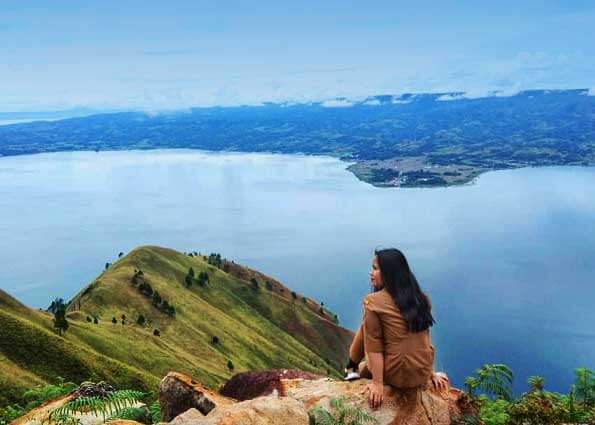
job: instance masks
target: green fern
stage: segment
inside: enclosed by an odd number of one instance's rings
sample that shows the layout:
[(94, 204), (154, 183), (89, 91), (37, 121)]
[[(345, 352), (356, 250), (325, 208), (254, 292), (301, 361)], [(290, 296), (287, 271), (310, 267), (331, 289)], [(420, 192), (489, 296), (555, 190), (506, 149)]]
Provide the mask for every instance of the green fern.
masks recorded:
[(493, 395), (497, 398), (509, 401), (512, 399), (512, 392), (513, 374), (510, 368), (503, 364), (486, 364), (476, 371), (476, 376), (469, 377), (465, 379), (465, 385), (470, 396), (474, 398), (477, 396), (477, 391), (479, 390), (487, 394)]
[(76, 414), (89, 413), (102, 418), (103, 422), (109, 417), (117, 414), (139, 402), (144, 396), (143, 392), (132, 390), (116, 391), (104, 397), (80, 397), (67, 403), (51, 412), (48, 418), (50, 422), (53, 422), (62, 425), (69, 425), (78, 421), (75, 417)]
[(105, 422), (107, 422), (118, 419), (131, 420), (142, 423), (152, 423), (152, 421), (149, 421), (149, 413), (147, 409), (143, 407), (128, 407), (123, 409), (108, 417)]
[(158, 401), (154, 401), (149, 407), (149, 410), (152, 421), (152, 423), (156, 424), (157, 423), (162, 422), (162, 418), (161, 414), (160, 405)]
[(540, 392), (544, 390), (545, 379), (543, 377), (539, 376), (530, 376), (527, 381), (527, 382), (530, 387), (530, 392)]
[(368, 413), (355, 405), (348, 403), (347, 397), (331, 398), (330, 405), (332, 412), (329, 411), (319, 406), (311, 410), (309, 414), (311, 425), (355, 425), (376, 424), (379, 422)]

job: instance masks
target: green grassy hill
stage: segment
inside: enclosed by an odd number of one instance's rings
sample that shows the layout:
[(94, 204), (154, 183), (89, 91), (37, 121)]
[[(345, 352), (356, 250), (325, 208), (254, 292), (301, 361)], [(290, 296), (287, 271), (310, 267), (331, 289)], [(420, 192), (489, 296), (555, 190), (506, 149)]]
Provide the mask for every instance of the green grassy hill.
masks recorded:
[[(345, 359), (352, 333), (332, 322), (333, 315), (311, 300), (294, 293), (272, 278), (225, 260), (208, 262), (205, 257), (184, 254), (165, 248), (146, 246), (134, 250), (117, 261), (72, 299), (68, 308), (69, 329), (62, 338), (53, 329), (51, 314), (27, 308), (0, 290), (0, 403), (18, 399), (23, 389), (39, 383), (54, 381), (59, 376), (77, 383), (92, 376), (110, 381), (121, 387), (154, 390), (159, 379), (171, 369), (191, 374), (214, 389), (233, 374), (241, 371), (271, 368), (296, 368), (323, 374), (338, 374)], [(186, 277), (191, 267), (195, 276), (191, 283)], [(200, 285), (199, 278), (206, 273), (209, 281)], [(145, 320), (143, 324), (137, 323), (141, 314)], [(156, 300), (150, 293), (160, 293)], [(229, 360), (235, 367), (230, 371)], [(156, 328), (161, 335), (153, 335)]]

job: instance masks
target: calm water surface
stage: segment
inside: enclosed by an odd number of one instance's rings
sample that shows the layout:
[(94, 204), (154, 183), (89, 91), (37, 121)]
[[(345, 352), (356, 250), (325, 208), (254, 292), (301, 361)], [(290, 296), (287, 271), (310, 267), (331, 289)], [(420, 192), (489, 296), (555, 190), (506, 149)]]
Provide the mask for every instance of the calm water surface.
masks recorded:
[(323, 301), (338, 314), (343, 325), (355, 329), (361, 315), (361, 298), (369, 291), (368, 273), (374, 248), (395, 246), (404, 250), (422, 286), (432, 297), (437, 323), (432, 335), (438, 352), (437, 367), (446, 369), (460, 387), (463, 378), (485, 362), (509, 363), (516, 375), (516, 390), (524, 390), (527, 375), (545, 375), (547, 388), (567, 392), (574, 367), (595, 365), (595, 169), (559, 167), (495, 172), (484, 175), (472, 186), (434, 189), (378, 189), (359, 181), (345, 169), (346, 164), (332, 158), (253, 154), (225, 154), (183, 150), (138, 152), (66, 153), (0, 158), (0, 287), (32, 306), (45, 308), (54, 297), (70, 297), (99, 273), (106, 261), (113, 261), (119, 251), (127, 251), (141, 244), (156, 244), (187, 251), (216, 252), (278, 278), (295, 290)]

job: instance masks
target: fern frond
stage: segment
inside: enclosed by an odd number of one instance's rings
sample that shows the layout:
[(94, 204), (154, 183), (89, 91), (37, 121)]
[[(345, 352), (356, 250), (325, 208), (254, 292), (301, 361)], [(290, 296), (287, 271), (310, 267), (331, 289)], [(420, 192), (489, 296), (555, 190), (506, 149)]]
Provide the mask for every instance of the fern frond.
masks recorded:
[(151, 414), (152, 423), (157, 423), (162, 422), (162, 418), (161, 413), (160, 406), (159, 402), (155, 401), (149, 406), (150, 416)]

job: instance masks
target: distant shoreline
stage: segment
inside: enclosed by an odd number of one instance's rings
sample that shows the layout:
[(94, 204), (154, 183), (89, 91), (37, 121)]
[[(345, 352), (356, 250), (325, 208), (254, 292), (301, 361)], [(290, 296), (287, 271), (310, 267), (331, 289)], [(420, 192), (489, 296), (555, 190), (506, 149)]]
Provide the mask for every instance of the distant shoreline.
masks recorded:
[[(332, 158), (346, 165), (345, 170), (351, 173), (360, 181), (377, 188), (427, 189), (470, 186), (475, 184), (482, 175), (493, 171), (516, 170), (526, 168), (561, 167), (594, 167), (595, 163), (565, 164), (550, 163), (546, 164), (516, 164), (505, 167), (487, 168), (458, 165), (436, 166), (422, 162), (419, 158), (408, 158), (377, 161), (359, 161), (328, 154), (304, 153), (293, 153), (265, 151), (210, 150), (201, 148), (183, 147), (157, 147), (135, 148), (122, 147), (105, 150), (96, 150), (88, 149), (43, 151), (5, 155), (0, 154), (0, 161), (4, 158), (28, 156), (44, 154), (74, 153), (125, 152), (168, 151), (192, 151), (210, 154), (229, 154), (246, 155), (255, 154), (306, 157)], [(389, 171), (391, 178), (383, 181), (374, 178), (379, 174)], [(454, 173), (460, 172), (460, 176), (445, 175), (444, 181), (436, 180), (436, 176), (444, 176), (444, 173)], [(413, 174), (416, 178), (408, 181), (403, 179)], [(405, 164), (401, 169), (400, 164)]]

